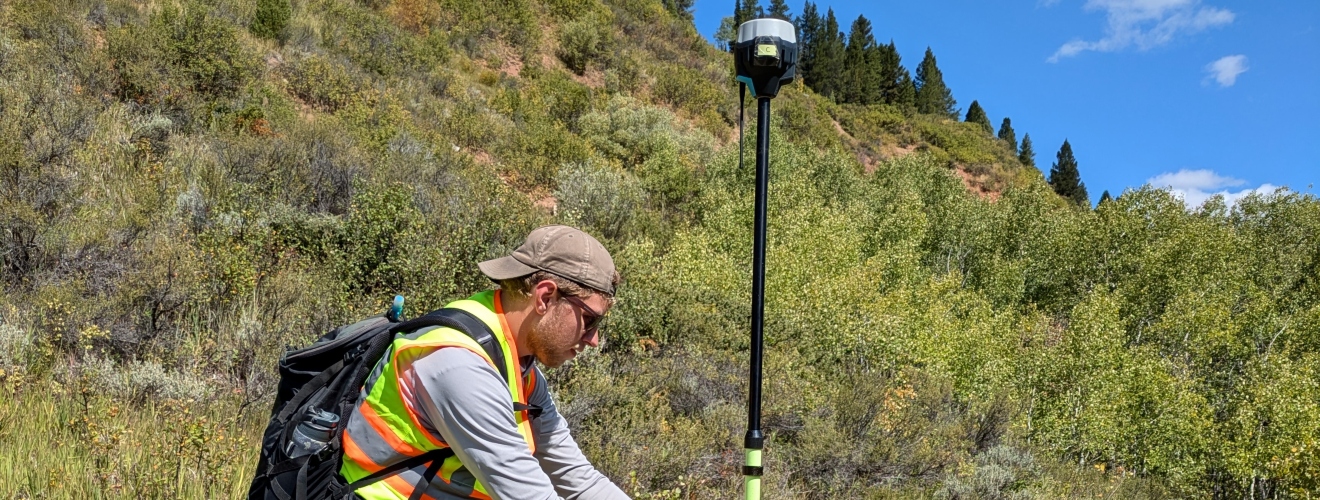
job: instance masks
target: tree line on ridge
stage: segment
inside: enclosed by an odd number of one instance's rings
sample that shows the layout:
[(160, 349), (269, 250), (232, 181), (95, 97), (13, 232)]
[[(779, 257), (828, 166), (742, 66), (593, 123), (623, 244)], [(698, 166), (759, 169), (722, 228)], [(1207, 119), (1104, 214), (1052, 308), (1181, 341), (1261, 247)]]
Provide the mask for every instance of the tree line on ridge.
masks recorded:
[[(715, 37), (722, 48), (728, 50), (736, 37), (736, 27), (748, 20), (760, 17), (774, 17), (794, 23), (797, 31), (799, 54), (797, 72), (804, 85), (818, 94), (841, 104), (884, 104), (956, 120), (960, 113), (950, 88), (946, 84), (932, 49), (928, 45), (914, 77), (902, 63), (902, 59), (892, 38), (887, 44), (877, 43), (871, 23), (863, 14), (853, 21), (847, 33), (840, 31), (840, 24), (831, 7), (822, 17), (816, 4), (806, 0), (801, 16), (791, 17), (785, 0), (771, 0), (769, 9), (762, 8), (758, 0), (737, 0), (734, 15), (725, 18)], [(1070, 143), (1065, 139), (1047, 176), (1048, 184), (1062, 197), (1077, 205), (1089, 207), (1090, 201)], [(997, 134), (980, 103), (973, 99), (962, 121), (980, 124), (988, 135), (995, 135), (1011, 148), (1023, 166), (1035, 166), (1035, 156), (1029, 134), (1025, 134), (1020, 148), (1009, 118), (1005, 117)]]

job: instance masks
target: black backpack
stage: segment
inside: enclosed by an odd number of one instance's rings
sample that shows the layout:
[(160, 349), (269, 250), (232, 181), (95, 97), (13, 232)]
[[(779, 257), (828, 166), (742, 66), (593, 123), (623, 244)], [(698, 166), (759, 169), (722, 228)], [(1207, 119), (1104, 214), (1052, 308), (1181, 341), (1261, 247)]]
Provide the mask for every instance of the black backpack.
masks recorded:
[[(358, 404), (365, 379), (388, 350), (396, 336), (435, 326), (449, 327), (464, 333), (478, 342), (495, 363), (501, 375), (507, 376), (507, 370), (499, 341), (487, 325), (472, 314), (458, 309), (441, 309), (408, 321), (396, 320), (397, 313), (375, 316), (334, 329), (309, 347), (288, 351), (279, 362), (280, 381), (270, 421), (263, 437), (259, 462), (248, 495), (248, 500), (290, 500), (353, 499), (355, 490), (407, 469), (430, 463), (412, 497), (417, 499), (453, 451), (448, 448), (437, 449), (399, 462), (350, 484), (339, 475), (342, 455), (341, 436), (349, 417)], [(340, 418), (325, 448), (317, 453), (291, 458), (285, 452), (295, 429), (318, 410), (332, 412)]]

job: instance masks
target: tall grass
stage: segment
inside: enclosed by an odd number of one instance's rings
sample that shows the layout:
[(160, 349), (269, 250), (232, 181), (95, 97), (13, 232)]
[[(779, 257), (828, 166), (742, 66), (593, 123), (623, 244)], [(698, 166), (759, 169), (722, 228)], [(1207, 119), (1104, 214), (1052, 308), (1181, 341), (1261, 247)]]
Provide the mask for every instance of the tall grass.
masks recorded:
[(23, 381), (6, 375), (4, 392), (0, 394), (0, 421), (5, 425), (0, 444), (6, 451), (0, 455), (0, 479), (9, 498), (238, 498), (244, 495), (255, 465), (249, 454), (259, 445), (264, 407), (245, 406), (241, 395), (226, 395), (212, 401), (180, 400), (149, 400), (137, 405), (99, 392), (95, 383), (76, 381), (67, 385), (53, 381)]

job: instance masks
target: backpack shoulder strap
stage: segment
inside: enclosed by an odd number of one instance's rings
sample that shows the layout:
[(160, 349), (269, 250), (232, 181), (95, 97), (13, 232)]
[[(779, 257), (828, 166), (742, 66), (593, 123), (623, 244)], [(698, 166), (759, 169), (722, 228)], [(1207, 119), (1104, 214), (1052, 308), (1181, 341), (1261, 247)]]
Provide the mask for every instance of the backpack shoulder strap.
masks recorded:
[(430, 326), (442, 326), (452, 328), (465, 334), (480, 344), (497, 368), (503, 380), (508, 380), (508, 371), (502, 349), (493, 331), (481, 320), (472, 314), (456, 308), (442, 308), (412, 320), (398, 324), (393, 328), (398, 332), (406, 332)]
[[(421, 317), (416, 320), (428, 319), (433, 322), (438, 321), (445, 326), (461, 331), (480, 344), (487, 354), (493, 361), (501, 376), (502, 381), (508, 379), (507, 368), (502, 350), (497, 339), (485, 322), (468, 312), (457, 308), (441, 308)], [(540, 406), (525, 404), (515, 401), (513, 405), (515, 411), (528, 411), (534, 419), (538, 417), (544, 412)]]

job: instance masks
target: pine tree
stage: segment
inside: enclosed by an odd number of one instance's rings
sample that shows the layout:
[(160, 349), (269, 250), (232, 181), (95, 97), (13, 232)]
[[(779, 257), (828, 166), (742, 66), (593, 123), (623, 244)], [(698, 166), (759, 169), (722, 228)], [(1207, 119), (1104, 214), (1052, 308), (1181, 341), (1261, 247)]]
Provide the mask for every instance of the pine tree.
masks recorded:
[(943, 82), (942, 73), (937, 66), (936, 60), (932, 50), (928, 46), (923, 60), (918, 67), (916, 75), (916, 86), (917, 90), (916, 101), (917, 111), (923, 113), (941, 115), (956, 119), (957, 115), (956, 103), (950, 91)]
[(879, 80), (876, 84), (878, 88), (879, 101), (888, 104), (894, 104), (897, 99), (901, 83), (899, 75), (902, 69), (900, 56), (892, 39), (888, 45), (881, 45), (877, 47)]
[(691, 20), (693, 19), (692, 7), (694, 6), (695, 0), (663, 0), (662, 2), (668, 10), (680, 19)]
[(1018, 145), (1014, 130), (1011, 125), (1011, 120), (1007, 117), (1005, 117), (1002, 122), (998, 134), (998, 138), (1006, 142), (1011, 148), (1014, 153), (1017, 153)]
[(280, 39), (289, 22), (292, 10), (289, 0), (258, 0), (253, 21), (249, 27), (250, 31), (257, 36), (270, 39)]
[(914, 82), (906, 69), (901, 66), (899, 67), (898, 88), (898, 93), (892, 104), (908, 108), (916, 108), (917, 90)]
[(1081, 180), (1076, 160), (1069, 142), (1065, 140), (1056, 156), (1056, 162), (1052, 165), (1049, 175), (1048, 183), (1056, 193), (1080, 206), (1089, 206), (1089, 198), (1084, 184)]
[(745, 22), (763, 16), (764, 12), (758, 0), (735, 0), (734, 28), (735, 30)]
[(817, 75), (815, 90), (822, 95), (838, 100), (843, 81), (845, 49), (843, 37), (833, 10), (829, 9), (825, 18), (823, 29), (817, 34), (814, 70)]
[(788, 14), (789, 8), (785, 0), (770, 0), (770, 6), (768, 12), (769, 16), (772, 17), (784, 20), (791, 20), (791, 18)]
[(878, 101), (878, 87), (874, 84), (879, 77), (878, 64), (878, 55), (874, 38), (871, 32), (871, 23), (863, 16), (859, 16), (852, 24), (845, 52), (845, 70), (843, 87), (841, 91), (842, 102), (870, 104)]
[(994, 130), (989, 118), (976, 100), (974, 100), (969, 107), (964, 121), (981, 125), (987, 134), (993, 134)]
[(1107, 202), (1111, 202), (1112, 198), (1109, 192), (1106, 189), (1102, 194), (1099, 201), (1098, 200), (1097, 206), (1101, 205)]
[(816, 61), (819, 50), (819, 35), (823, 28), (823, 20), (819, 15), (815, 4), (807, 0), (804, 5), (802, 14), (796, 20), (798, 40), (799, 56), (797, 67), (797, 75), (807, 87), (819, 92), (816, 71)]
[(1025, 134), (1021, 144), (1021, 148), (1019, 154), (1019, 160), (1022, 165), (1035, 167), (1034, 156), (1035, 158), (1034, 152), (1029, 134)]

